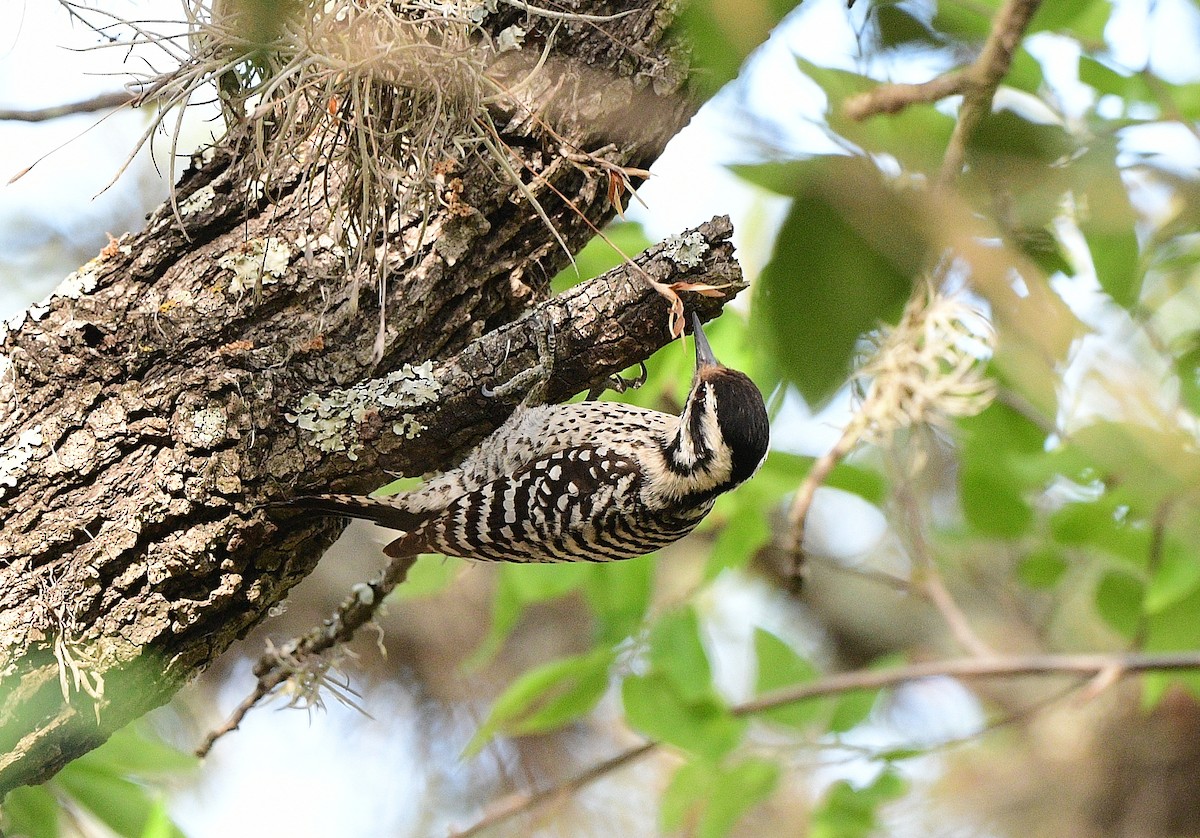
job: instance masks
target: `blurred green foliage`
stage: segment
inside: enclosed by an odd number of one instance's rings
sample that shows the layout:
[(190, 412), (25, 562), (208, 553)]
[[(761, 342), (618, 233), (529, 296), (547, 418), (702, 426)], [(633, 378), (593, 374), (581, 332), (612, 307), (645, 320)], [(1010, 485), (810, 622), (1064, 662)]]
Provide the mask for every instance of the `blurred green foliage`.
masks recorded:
[[(730, 311), (710, 328), (718, 356), (731, 358), (767, 388), (781, 381), (818, 407), (844, 387), (867, 336), (881, 324), (895, 323), (917, 280), (940, 269), (977, 294), (998, 332), (991, 368), (1002, 396), (978, 416), (961, 419), (941, 438), (952, 454), (953, 516), (928, 523), (933, 550), (962, 557), (1008, 555), (1008, 595), (1077, 609), (1082, 589), (1090, 606), (1088, 639), (1109, 638), (1106, 648), (1193, 649), (1200, 647), (1200, 562), (1195, 507), (1200, 497), (1200, 348), (1194, 317), (1200, 244), (1195, 237), (1200, 191), (1125, 142), (1127, 128), (1200, 116), (1200, 88), (1114, 65), (1104, 40), (1113, 5), (1105, 0), (1043, 4), (1028, 29), (1069, 39), (1079, 50), (1079, 80), (1096, 91), (1083, 117), (1067, 116), (1039, 61), (1019, 44), (998, 107), (983, 118), (965, 146), (966, 169), (950, 193), (931, 194), (956, 123), (952, 108), (922, 104), (861, 120), (847, 116), (845, 104), (879, 85), (878, 65), (861, 60), (862, 73), (797, 59), (797, 68), (826, 94), (825, 126), (841, 153), (733, 166), (741, 177), (793, 201), (754, 292), (748, 321)], [(656, 607), (653, 564), (638, 578), (637, 601), (616, 630), (588, 592), (604, 578), (575, 569), (530, 570), (541, 579), (534, 594), (509, 579), (526, 569), (502, 569), (495, 611), (502, 636), (528, 601), (582, 591), (595, 610), (598, 652), (530, 674), (548, 678), (546, 697), (528, 699), (533, 712), (567, 694), (582, 713), (594, 696), (543, 673), (572, 672), (586, 660), (609, 664), (630, 727), (676, 748), (686, 757), (662, 798), (661, 825), (670, 833), (720, 836), (778, 785), (784, 768), (744, 748), (754, 724), (771, 723), (813, 740), (849, 732), (869, 719), (879, 694), (862, 691), (786, 704), (747, 720), (734, 712), (714, 685), (702, 614), (703, 587), (728, 570), (744, 571), (773, 538), (772, 515), (804, 479), (812, 459), (773, 452), (755, 480), (722, 499), (701, 531), (709, 536), (701, 587), (665, 608)], [(875, 3), (865, 13), (867, 55), (940, 57), (947, 69), (987, 37), (1000, 2), (943, 2), (929, 18), (909, 4)], [(882, 806), (908, 792), (892, 761), (925, 752), (917, 743), (878, 756), (880, 773), (869, 783), (836, 782), (813, 810), (807, 834), (842, 838), (881, 834)], [(690, 3), (681, 24), (698, 42), (698, 85), (705, 90), (734, 77), (758, 33), (787, 10), (769, 3), (755, 5), (734, 30), (722, 28), (728, 4)], [(820, 667), (777, 636), (759, 627), (753, 634), (758, 693), (820, 679)], [(676, 409), (691, 371), (688, 353), (670, 348), (651, 361), (646, 387), (619, 397), (663, 409)], [(839, 466), (825, 483), (886, 505), (890, 477), (857, 461)], [(1080, 287), (1103, 299), (1105, 323), (1078, 306)], [(1149, 678), (1148, 700), (1161, 695), (1167, 680), (1200, 686), (1200, 677)], [(1080, 350), (1098, 345), (1127, 361), (1107, 365)], [(1157, 210), (1147, 213), (1139, 183), (1158, 189)], [(631, 639), (638, 663), (631, 671), (620, 648)]]
[[(194, 770), (199, 762), (192, 756), (178, 751), (164, 743), (141, 724), (135, 723), (115, 732), (106, 743), (67, 765), (49, 782), (39, 786), (17, 788), (7, 795), (0, 810), (0, 834), (14, 837), (43, 838), (80, 834), (67, 813), (77, 807), (85, 810), (120, 838), (176, 838), (183, 835), (167, 816), (162, 786), (167, 779), (180, 777)], [(64, 808), (59, 803), (70, 799), (72, 807)]]

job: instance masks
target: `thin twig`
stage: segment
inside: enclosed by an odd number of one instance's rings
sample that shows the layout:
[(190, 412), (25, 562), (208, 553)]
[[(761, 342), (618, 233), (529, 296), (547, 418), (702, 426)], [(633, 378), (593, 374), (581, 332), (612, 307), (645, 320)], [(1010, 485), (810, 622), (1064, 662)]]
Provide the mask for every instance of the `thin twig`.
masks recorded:
[(990, 113), (996, 90), (1011, 66), (1013, 58), (1026, 28), (1041, 4), (1041, 0), (1006, 0), (994, 19), (991, 31), (980, 55), (963, 76), (963, 99), (938, 177), (938, 186), (945, 188), (961, 173), (965, 158), (966, 144), (986, 114)]
[(35, 109), (0, 109), (0, 121), (40, 122), (80, 113), (85, 113), (125, 106), (133, 101), (138, 94), (125, 91), (116, 91), (97, 95), (87, 99), (75, 102)]
[(352, 638), (355, 632), (372, 619), (389, 593), (404, 580), (416, 560), (416, 556), (405, 556), (393, 560), (378, 578), (368, 584), (356, 586), (352, 594), (339, 607), (334, 616), (318, 627), (278, 648), (271, 646), (253, 668), (258, 680), (255, 689), (242, 701), (224, 724), (207, 734), (195, 753), (203, 758), (221, 737), (237, 729), (246, 715), (256, 704), (286, 681), (310, 668), (308, 662), (317, 660), (321, 654)]
[(1046, 655), (971, 657), (919, 663), (887, 670), (860, 670), (828, 676), (819, 680), (796, 685), (767, 693), (753, 700), (733, 707), (730, 712), (736, 716), (749, 716), (804, 700), (860, 690), (877, 690), (934, 677), (950, 677), (965, 680), (1003, 677), (1068, 675), (1091, 677), (1103, 672), (1118, 670), (1121, 676), (1144, 672), (1163, 672), (1200, 669), (1200, 651), (1153, 654), (1138, 653), (1050, 654)]
[(626, 750), (609, 759), (595, 765), (562, 783), (537, 792), (523, 792), (512, 795), (481, 819), (464, 830), (449, 833), (447, 838), (470, 838), (489, 828), (525, 812), (530, 811), (550, 801), (575, 792), (606, 775), (650, 753), (661, 745), (657, 742), (651, 741)]
[(834, 446), (814, 462), (803, 482), (795, 493), (787, 518), (787, 534), (784, 546), (786, 558), (790, 560), (790, 567), (785, 571), (793, 589), (799, 586), (804, 558), (803, 545), (807, 516), (813, 501), (816, 489), (822, 485), (836, 466), (853, 450), (862, 433), (862, 425), (853, 418)]
[(894, 468), (902, 476), (896, 480), (896, 497), (904, 517), (904, 528), (907, 532), (908, 552), (914, 566), (913, 585), (935, 608), (957, 643), (964, 651), (976, 656), (990, 656), (995, 653), (975, 632), (965, 614), (948, 589), (924, 532), (924, 517), (910, 479), (903, 475), (904, 465)]
[[(1200, 669), (1200, 651), (1156, 654), (1098, 654), (971, 657), (921, 663), (885, 670), (860, 670), (827, 676), (821, 679), (776, 690), (730, 708), (731, 716), (746, 717), (802, 701), (857, 691), (882, 689), (936, 677), (951, 677), (963, 680), (1028, 676), (1047, 676), (1062, 675), (1093, 678), (1102, 674), (1114, 680), (1136, 673)], [(627, 750), (555, 786), (536, 792), (515, 794), (481, 820), (464, 830), (449, 833), (447, 838), (468, 838), (569, 793), (574, 793), (615, 770), (660, 748), (663, 742), (649, 741)]]
[(870, 90), (847, 99), (843, 105), (843, 112), (850, 120), (861, 121), (876, 115), (897, 113), (914, 104), (931, 104), (950, 96), (962, 93), (966, 82), (965, 71), (959, 69), (938, 76), (926, 82), (917, 84), (891, 83), (881, 84)]

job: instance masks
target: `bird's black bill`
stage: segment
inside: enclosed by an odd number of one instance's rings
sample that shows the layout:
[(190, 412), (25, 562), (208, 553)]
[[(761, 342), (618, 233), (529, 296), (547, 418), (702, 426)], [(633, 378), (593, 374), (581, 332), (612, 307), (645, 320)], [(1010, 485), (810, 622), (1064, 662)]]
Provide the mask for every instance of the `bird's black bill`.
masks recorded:
[(701, 321), (694, 310), (691, 314), (693, 329), (693, 335), (695, 342), (696, 362), (697, 368), (708, 366), (716, 366), (720, 364), (715, 356), (702, 328)]

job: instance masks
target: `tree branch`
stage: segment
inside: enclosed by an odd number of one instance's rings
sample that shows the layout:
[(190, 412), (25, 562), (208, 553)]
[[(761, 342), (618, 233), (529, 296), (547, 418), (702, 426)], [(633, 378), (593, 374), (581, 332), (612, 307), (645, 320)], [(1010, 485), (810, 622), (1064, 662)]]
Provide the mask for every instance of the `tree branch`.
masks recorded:
[(494, 826), (553, 801), (577, 792), (593, 782), (651, 753), (661, 745), (657, 742), (648, 742), (623, 751), (611, 758), (596, 764), (564, 782), (540, 791), (517, 793), (508, 797), (480, 820), (463, 830), (450, 832), (446, 838), (471, 838)]
[(930, 104), (952, 95), (962, 94), (963, 98), (953, 132), (939, 173), (938, 184), (944, 187), (960, 173), (965, 159), (966, 144), (982, 119), (990, 111), (996, 90), (1011, 66), (1014, 55), (1027, 26), (1041, 4), (1041, 0), (1007, 0), (994, 19), (991, 31), (978, 58), (968, 68), (951, 71), (921, 84), (882, 84), (871, 90), (847, 99), (843, 106), (843, 113), (850, 119), (860, 121), (876, 115), (897, 113), (914, 104)]
[(1041, 0), (1006, 0), (993, 22), (989, 36), (980, 55), (967, 71), (964, 79), (966, 86), (953, 132), (939, 174), (938, 183), (942, 188), (948, 185), (960, 174), (965, 158), (966, 144), (980, 122), (990, 112), (996, 90), (1011, 66), (1013, 57), (1028, 24), (1041, 4)]
[[(1123, 677), (1134, 673), (1200, 670), (1200, 651), (1156, 654), (1105, 654), (1043, 655), (953, 659), (916, 664), (884, 670), (860, 670), (827, 676), (818, 680), (769, 692), (753, 700), (730, 707), (730, 714), (740, 717), (750, 716), (806, 700), (865, 690), (878, 690), (935, 677), (950, 677), (966, 680), (1031, 676), (1051, 676), (1104, 677), (1109, 685)], [(574, 793), (615, 770), (662, 747), (664, 743), (652, 740), (626, 750), (546, 790), (512, 794), (483, 818), (465, 830), (450, 832), (446, 838), (467, 838), (569, 793)]]
[(117, 91), (97, 95), (84, 100), (36, 109), (8, 109), (0, 108), (0, 121), (14, 121), (35, 122), (46, 121), (70, 115), (121, 107), (133, 101), (136, 95), (123, 91)]
[(966, 84), (966, 71), (960, 69), (940, 75), (929, 81), (917, 84), (893, 83), (881, 84), (870, 90), (847, 99), (843, 105), (843, 112), (850, 120), (861, 121), (876, 115), (897, 113), (914, 104), (931, 104), (953, 95), (962, 93)]

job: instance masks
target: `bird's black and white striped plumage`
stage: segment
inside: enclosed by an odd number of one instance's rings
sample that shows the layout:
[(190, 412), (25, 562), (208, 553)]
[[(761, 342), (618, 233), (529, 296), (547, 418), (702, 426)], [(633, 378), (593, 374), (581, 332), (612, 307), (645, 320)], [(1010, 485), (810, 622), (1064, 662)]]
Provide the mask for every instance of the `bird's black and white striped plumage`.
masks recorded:
[(717, 496), (750, 478), (765, 458), (769, 439), (768, 421), (762, 395), (746, 375), (718, 364), (693, 314), (697, 368), (681, 417), (613, 402), (590, 401), (563, 405), (519, 406), (507, 422), (477, 446), (458, 468), (441, 474), (410, 493), (385, 498), (327, 495), (296, 498), (288, 506), (366, 519), (404, 533), (384, 549), (388, 556), (399, 557), (434, 552), (471, 559), (521, 562), (608, 561), (635, 557), (668, 545), (690, 532), (709, 513)]

